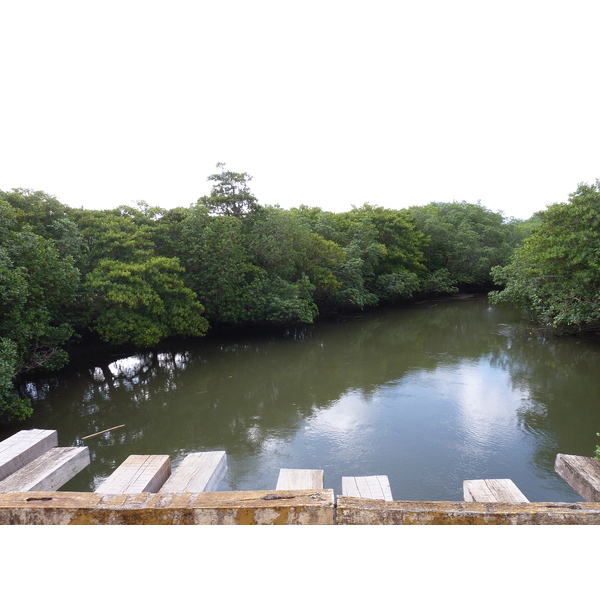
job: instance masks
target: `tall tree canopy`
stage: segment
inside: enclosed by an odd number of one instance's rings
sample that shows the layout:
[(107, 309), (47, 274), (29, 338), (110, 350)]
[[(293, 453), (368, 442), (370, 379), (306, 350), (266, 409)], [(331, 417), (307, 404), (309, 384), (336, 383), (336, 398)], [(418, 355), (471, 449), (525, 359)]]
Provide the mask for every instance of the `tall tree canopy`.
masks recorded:
[(225, 163), (217, 163), (216, 167), (222, 170), (218, 173), (208, 176), (208, 181), (214, 182), (209, 196), (202, 197), (199, 201), (209, 208), (212, 214), (240, 217), (256, 209), (258, 205), (257, 199), (250, 190), (249, 183), (253, 178), (246, 173), (239, 173), (227, 170)]

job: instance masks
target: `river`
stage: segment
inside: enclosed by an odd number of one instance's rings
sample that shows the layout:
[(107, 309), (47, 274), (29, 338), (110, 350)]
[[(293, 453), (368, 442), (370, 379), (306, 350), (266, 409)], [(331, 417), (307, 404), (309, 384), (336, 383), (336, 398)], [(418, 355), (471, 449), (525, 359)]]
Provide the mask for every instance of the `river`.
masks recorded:
[[(485, 297), (428, 302), (408, 307), (379, 310), (354, 319), (322, 323), (280, 334), (232, 336), (171, 344), (152, 351), (80, 362), (52, 377), (28, 382), (27, 389), (34, 401), (34, 416), (17, 427), (0, 429), (0, 440), (23, 428), (57, 429), (60, 446), (87, 444), (93, 462), (62, 489), (91, 492), (130, 454), (170, 454), (174, 469), (189, 451), (226, 450), (229, 468), (219, 490), (275, 489), (279, 468), (324, 469), (324, 485), (340, 495), (342, 476), (388, 475), (395, 500), (462, 500), (463, 479), (511, 478), (530, 501), (576, 501), (581, 499), (552, 469), (556, 453), (593, 455), (600, 429), (600, 379), (596, 371), (600, 356), (599, 337), (559, 337), (533, 327), (519, 310), (490, 306)], [(119, 425), (125, 426), (81, 442), (82, 437)]]

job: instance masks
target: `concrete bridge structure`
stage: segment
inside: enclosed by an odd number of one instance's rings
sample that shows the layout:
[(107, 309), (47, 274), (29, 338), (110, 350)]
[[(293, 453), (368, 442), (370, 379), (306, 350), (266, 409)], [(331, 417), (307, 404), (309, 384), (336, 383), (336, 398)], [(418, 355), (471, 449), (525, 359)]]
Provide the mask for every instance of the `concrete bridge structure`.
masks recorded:
[(56, 491), (90, 463), (88, 447), (57, 448), (57, 432), (53, 430), (24, 430), (0, 443), (0, 525), (17, 524), (259, 524), (315, 525), (538, 524), (600, 524), (600, 462), (592, 458), (558, 454), (554, 468), (586, 501), (578, 503), (531, 503), (509, 479), (468, 480), (463, 483), (464, 502), (394, 501), (386, 475), (342, 478), (342, 495), (336, 496), (332, 489), (323, 489), (323, 470), (281, 469), (275, 490), (215, 491), (227, 468), (226, 452), (189, 453), (173, 473), (169, 455), (131, 455), (93, 492)]

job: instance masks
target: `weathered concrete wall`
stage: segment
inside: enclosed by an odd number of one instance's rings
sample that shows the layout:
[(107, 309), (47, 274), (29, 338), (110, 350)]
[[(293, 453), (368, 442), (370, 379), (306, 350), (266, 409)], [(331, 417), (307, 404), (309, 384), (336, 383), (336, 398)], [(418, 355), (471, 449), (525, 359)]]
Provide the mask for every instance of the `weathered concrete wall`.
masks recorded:
[(407, 502), (398, 501), (390, 502), (337, 496), (336, 524), (341, 525), (535, 525), (579, 524), (584, 525), (600, 524), (600, 503), (489, 503), (467, 502)]
[(212, 525), (223, 524), (249, 524), (326, 525), (334, 523), (334, 490), (310, 490), (306, 491), (252, 491), (191, 493), (173, 494), (149, 493), (114, 495), (101, 495), (93, 493), (61, 492), (44, 492), (12, 493), (0, 495), (0, 525), (17, 524), (75, 524), (96, 525), (147, 524), (151, 525), (200, 524)]
[(333, 490), (305, 490), (301, 491), (250, 491), (187, 493), (175, 494), (150, 493), (111, 495), (71, 492), (37, 492), (0, 494), (0, 525), (18, 524), (153, 525), (186, 525), (257, 524), (278, 525), (491, 525), (502, 524), (517, 525), (600, 524), (600, 503), (508, 503), (387, 501), (335, 496)]

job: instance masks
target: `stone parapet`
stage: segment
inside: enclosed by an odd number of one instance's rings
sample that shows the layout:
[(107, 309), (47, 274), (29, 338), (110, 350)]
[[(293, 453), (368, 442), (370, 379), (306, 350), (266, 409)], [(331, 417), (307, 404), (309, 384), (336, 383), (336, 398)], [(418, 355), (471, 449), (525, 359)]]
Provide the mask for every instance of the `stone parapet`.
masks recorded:
[(0, 495), (0, 525), (64, 525), (69, 524), (100, 525), (361, 525), (600, 525), (600, 503), (509, 503), (388, 501), (340, 496), (335, 497), (333, 490), (318, 489), (294, 491), (250, 491), (183, 493), (149, 493), (110, 495), (82, 492), (20, 492)]
[(600, 524), (600, 503), (545, 503), (453, 502), (387, 501), (338, 496), (336, 504), (336, 525), (595, 525)]
[(185, 525), (257, 525), (329, 525), (334, 524), (334, 491), (321, 489), (296, 491), (254, 491), (179, 493), (147, 493), (112, 495), (82, 492), (48, 492), (10, 493), (0, 495), (0, 525), (20, 524), (24, 525), (45, 524), (63, 525), (70, 524), (97, 525)]

